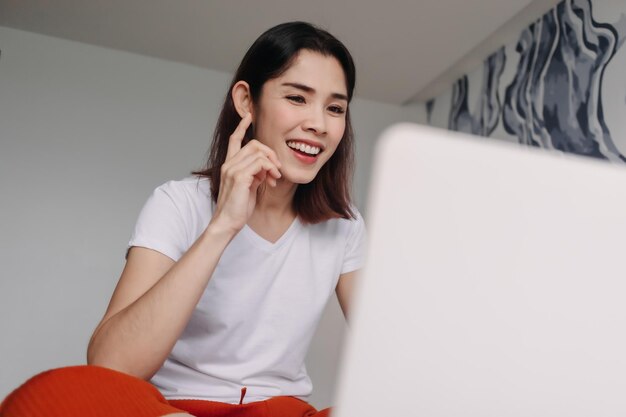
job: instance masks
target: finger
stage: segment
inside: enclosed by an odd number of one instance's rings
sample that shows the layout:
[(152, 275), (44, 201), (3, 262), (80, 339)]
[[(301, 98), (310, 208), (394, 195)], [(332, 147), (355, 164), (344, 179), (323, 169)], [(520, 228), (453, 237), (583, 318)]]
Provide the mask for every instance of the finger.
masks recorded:
[(277, 180), (271, 176), (267, 175), (267, 171), (262, 171), (256, 176), (255, 177), (255, 183), (253, 183), (252, 189), (258, 188), (264, 182), (268, 184), (272, 187), (276, 187), (277, 185)]
[(273, 179), (277, 179), (281, 177), (281, 175), (276, 166), (264, 156), (256, 156), (252, 155), (232, 167), (229, 174), (237, 181), (244, 181), (251, 184), (252, 179), (262, 173), (263, 176), (269, 174)]
[(261, 170), (255, 175), (254, 176), (255, 181), (252, 186), (257, 185), (257, 186), (267, 179), (268, 178), (267, 171), (263, 170)]
[(256, 180), (258, 181), (259, 185), (265, 182), (266, 183), (273, 187), (277, 186), (277, 180), (269, 174), (269, 171), (262, 170), (257, 174), (255, 176)]
[(258, 173), (261, 169), (267, 172), (267, 174), (276, 179), (283, 177), (277, 166), (272, 162), (263, 154), (255, 154), (257, 155), (252, 155), (241, 163), (240, 168), (245, 171), (248, 167), (252, 167), (256, 168)]
[[(280, 169), (282, 165), (275, 151), (271, 148), (256, 139), (251, 139), (247, 144), (242, 147), (242, 140), (236, 134), (239, 127), (231, 136), (225, 162), (229, 163), (259, 150), (265, 153), (268, 158)], [(243, 134), (245, 135), (245, 129)]]
[(254, 189), (258, 188), (263, 182), (265, 182), (271, 186), (274, 187), (278, 186), (277, 185), (277, 180), (273, 177), (267, 174), (270, 172), (263, 170), (262, 170), (257, 174), (255, 176), (255, 181), (252, 186), (251, 188)]
[(242, 141), (249, 126), (250, 126), (252, 119), (251, 113), (246, 113), (239, 123), (237, 127), (230, 137), (227, 151), (226, 160), (228, 160), (234, 156), (241, 148)]
[[(277, 179), (282, 176), (278, 167), (262, 149), (256, 149), (252, 147), (247, 148), (247, 144), (242, 150), (235, 155), (231, 160), (224, 164), (225, 172), (229, 172), (233, 175), (242, 170), (247, 166), (253, 163), (258, 159), (260, 159), (268, 163), (270, 168), (268, 170), (271, 176)], [(272, 159), (277, 159), (274, 155)]]
[(254, 147), (260, 150), (280, 169), (282, 165), (275, 151), (271, 148), (257, 140), (251, 140), (246, 146)]

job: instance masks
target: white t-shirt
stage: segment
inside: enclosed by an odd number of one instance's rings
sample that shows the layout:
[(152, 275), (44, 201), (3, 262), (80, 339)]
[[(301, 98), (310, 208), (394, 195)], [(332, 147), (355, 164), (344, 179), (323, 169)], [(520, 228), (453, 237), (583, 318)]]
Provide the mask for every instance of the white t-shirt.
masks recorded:
[[(357, 220), (335, 219), (308, 226), (296, 219), (280, 239), (273, 244), (262, 238), (246, 225), (226, 248), (189, 322), (164, 364), (150, 381), (169, 399), (201, 399), (231, 403), (239, 403), (242, 387), (247, 387), (245, 402), (259, 401), (276, 396), (294, 396), (306, 400), (313, 388), (303, 361), (324, 308), (335, 289), (340, 275), (360, 268), (364, 265), (365, 229), (361, 216), (357, 213)], [(192, 177), (179, 181), (171, 181), (157, 188), (143, 207), (128, 246), (139, 246), (157, 250), (177, 262), (205, 229), (211, 217), (213, 205), (210, 199), (209, 180)]]

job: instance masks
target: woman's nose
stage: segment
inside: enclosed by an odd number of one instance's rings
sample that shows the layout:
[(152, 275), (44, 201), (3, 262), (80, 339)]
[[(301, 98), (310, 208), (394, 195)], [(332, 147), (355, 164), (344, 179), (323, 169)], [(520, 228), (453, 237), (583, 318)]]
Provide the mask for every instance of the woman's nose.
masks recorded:
[(326, 123), (325, 114), (323, 110), (311, 109), (308, 113), (306, 118), (303, 124), (303, 128), (305, 131), (309, 131), (319, 135), (326, 133)]

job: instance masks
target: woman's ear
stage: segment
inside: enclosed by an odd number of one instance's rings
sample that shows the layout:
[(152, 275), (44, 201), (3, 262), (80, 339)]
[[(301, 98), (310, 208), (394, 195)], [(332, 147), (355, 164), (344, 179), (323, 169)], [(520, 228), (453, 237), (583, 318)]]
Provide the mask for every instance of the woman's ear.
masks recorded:
[(247, 113), (251, 113), (254, 117), (253, 110), (253, 102), (252, 97), (250, 92), (250, 88), (248, 83), (244, 81), (239, 81), (232, 87), (231, 93), (233, 101), (235, 108), (238, 113), (242, 119)]

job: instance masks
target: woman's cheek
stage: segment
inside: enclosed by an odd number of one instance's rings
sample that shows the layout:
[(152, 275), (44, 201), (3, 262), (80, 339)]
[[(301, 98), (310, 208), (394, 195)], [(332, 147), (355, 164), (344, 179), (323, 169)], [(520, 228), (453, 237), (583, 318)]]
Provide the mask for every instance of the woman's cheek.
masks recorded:
[(341, 118), (343, 119), (338, 119), (333, 125), (333, 132), (332, 137), (337, 139), (337, 144), (341, 139), (342, 138), (345, 131), (345, 119)]
[(288, 106), (279, 106), (276, 110), (275, 108), (274, 117), (274, 121), (278, 124), (280, 123), (291, 119), (294, 118), (296, 108), (295, 110), (292, 105), (291, 108), (287, 105)]

